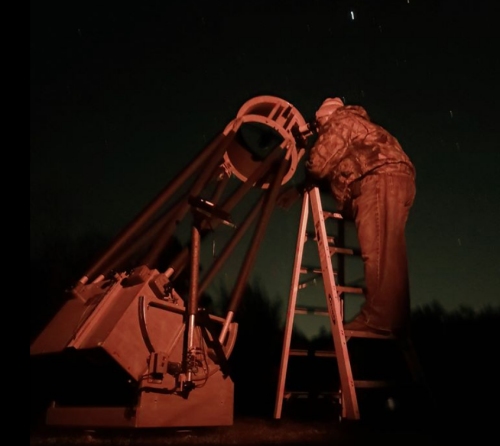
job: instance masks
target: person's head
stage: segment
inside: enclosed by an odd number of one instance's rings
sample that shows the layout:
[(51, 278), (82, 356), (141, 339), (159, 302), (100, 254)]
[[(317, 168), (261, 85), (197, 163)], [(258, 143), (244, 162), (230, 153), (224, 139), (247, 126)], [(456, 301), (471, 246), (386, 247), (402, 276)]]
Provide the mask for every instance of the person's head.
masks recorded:
[(343, 107), (344, 105), (343, 101), (339, 98), (326, 98), (316, 112), (315, 117), (316, 121), (319, 125), (323, 125), (328, 119), (332, 113), (340, 107)]

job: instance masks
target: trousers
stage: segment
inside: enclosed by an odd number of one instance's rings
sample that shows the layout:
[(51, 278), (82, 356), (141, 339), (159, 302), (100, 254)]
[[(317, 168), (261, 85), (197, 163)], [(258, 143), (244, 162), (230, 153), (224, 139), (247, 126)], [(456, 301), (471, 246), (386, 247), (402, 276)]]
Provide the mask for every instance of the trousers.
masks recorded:
[(357, 181), (357, 186), (353, 189), (351, 201), (351, 211), (354, 218), (363, 263), (365, 283), (365, 301), (356, 319), (375, 329), (401, 332), (408, 328), (410, 315), (410, 300), (409, 275), (405, 229), (410, 210), (413, 204), (416, 192), (414, 176), (404, 171), (391, 171), (371, 174)]

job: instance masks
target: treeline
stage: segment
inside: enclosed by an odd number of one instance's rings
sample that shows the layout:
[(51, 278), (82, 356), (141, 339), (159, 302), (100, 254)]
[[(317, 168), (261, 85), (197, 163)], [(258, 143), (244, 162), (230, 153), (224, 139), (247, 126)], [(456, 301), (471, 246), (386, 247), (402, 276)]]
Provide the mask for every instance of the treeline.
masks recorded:
[[(464, 306), (453, 311), (446, 311), (438, 302), (415, 309), (412, 313), (412, 327), (411, 338), (418, 362), (429, 392), (422, 404), (417, 407), (423, 417), (436, 417), (442, 421), (476, 423), (488, 422), (493, 414), (488, 407), (498, 400), (500, 386), (498, 378), (500, 370), (498, 363), (498, 344), (500, 329), (500, 306), (489, 306), (478, 311)], [(274, 408), (283, 339), (283, 328), (279, 322), (282, 309), (265, 297), (257, 286), (248, 290), (242, 307), (238, 313), (239, 333), (232, 359), (236, 389), (236, 409), (246, 413), (259, 411), (262, 415), (270, 415)], [(308, 362), (293, 375), (290, 361), (287, 383), (295, 381), (307, 391), (320, 391), (319, 385), (326, 385), (333, 391), (338, 382), (337, 370), (325, 359), (315, 359), (311, 356)], [(314, 339), (307, 339), (303, 334), (295, 331), (292, 337), (294, 346), (311, 352), (322, 351), (334, 347), (330, 331), (324, 331)], [(378, 351), (369, 345), (356, 345), (350, 359), (356, 372), (356, 359), (361, 358), (378, 365), (382, 362), (389, 367), (395, 366), (387, 356), (387, 350)], [(256, 394), (259, 402), (255, 404)]]

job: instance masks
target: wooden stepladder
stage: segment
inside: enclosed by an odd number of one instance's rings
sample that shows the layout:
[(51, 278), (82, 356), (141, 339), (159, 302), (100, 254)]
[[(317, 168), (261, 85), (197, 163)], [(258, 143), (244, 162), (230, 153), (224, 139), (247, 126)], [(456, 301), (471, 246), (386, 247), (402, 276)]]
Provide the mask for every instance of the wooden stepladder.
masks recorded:
[[(292, 353), (291, 348), (291, 341), (295, 314), (304, 314), (304, 310), (297, 306), (297, 296), (300, 286), (300, 276), (303, 271), (302, 261), (304, 253), (304, 245), (307, 239), (307, 226), (310, 218), (309, 211), (311, 211), (314, 224), (315, 240), (317, 244), (324, 288), (334, 347), (334, 354), (337, 360), (340, 379), (340, 395), (343, 418), (355, 420), (360, 418), (355, 386), (347, 345), (347, 341), (343, 327), (343, 303), (340, 295), (347, 289), (336, 284), (331, 257), (334, 252), (339, 250), (330, 243), (331, 237), (327, 236), (325, 218), (342, 218), (341, 214), (323, 212), (319, 188), (314, 187), (304, 192), (296, 249), (285, 329), (283, 348), (282, 352), (274, 417), (280, 419), (285, 391), (285, 384), (289, 358)], [(351, 288), (351, 292), (362, 292), (362, 288), (355, 290)]]
[[(364, 389), (414, 389), (418, 398), (428, 403), (433, 400), (411, 340), (407, 335), (402, 338), (365, 331), (360, 332), (344, 330), (344, 298), (346, 294), (364, 294), (363, 288), (343, 286), (344, 266), (342, 259), (347, 255), (356, 254), (353, 249), (337, 246), (335, 238), (327, 234), (326, 220), (330, 218), (336, 219), (342, 228), (342, 216), (337, 213), (323, 211), (319, 187), (314, 187), (304, 192), (288, 306), (275, 406), (274, 418), (280, 418), (285, 395), (290, 396), (295, 392), (285, 389), (289, 360), (291, 356), (307, 356), (311, 353), (291, 348), (295, 314), (310, 314), (328, 316), (333, 340), (333, 351), (317, 351), (313, 356), (324, 357), (335, 357), (340, 384), (339, 389), (335, 394), (341, 406), (341, 418), (352, 420), (360, 420), (360, 415), (357, 390)], [(396, 350), (391, 350), (390, 356), (398, 350), (404, 365), (406, 380), (395, 378), (359, 379), (354, 377), (347, 342), (353, 338), (391, 340)], [(298, 291), (306, 287), (308, 281), (300, 281), (301, 275), (312, 273), (322, 277), (327, 309), (298, 305)], [(317, 246), (320, 268), (311, 268), (304, 265), (304, 247), (307, 240), (311, 238), (307, 231), (311, 212), (314, 226), (314, 241)], [(340, 254), (335, 272), (332, 263), (333, 254)], [(375, 363), (383, 363), (382, 357), (376, 356)], [(371, 353), (380, 351), (371, 345)], [(392, 361), (389, 366), (396, 370)], [(339, 239), (344, 238), (339, 231)]]

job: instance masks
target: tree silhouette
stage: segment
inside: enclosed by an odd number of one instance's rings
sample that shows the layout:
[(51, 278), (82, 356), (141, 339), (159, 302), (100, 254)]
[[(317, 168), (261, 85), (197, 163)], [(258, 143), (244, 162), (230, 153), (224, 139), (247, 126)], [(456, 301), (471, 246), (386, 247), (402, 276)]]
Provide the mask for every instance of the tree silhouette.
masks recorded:
[(486, 408), (498, 401), (500, 393), (498, 355), (498, 335), (500, 324), (500, 306), (487, 306), (478, 311), (468, 307), (461, 307), (454, 311), (448, 312), (436, 301), (431, 304), (417, 309), (412, 314), (413, 337), (423, 367), (436, 401), (437, 408), (442, 418), (454, 422), (463, 422), (476, 425), (490, 422), (495, 414)]
[[(283, 331), (281, 325), (281, 301), (273, 302), (267, 297), (259, 281), (255, 280), (254, 284), (246, 287), (240, 305), (235, 314), (235, 320), (238, 324), (238, 333), (235, 346), (229, 360), (232, 370), (231, 374), (235, 384), (235, 411), (241, 414), (254, 415), (270, 415), (273, 408), (276, 394), (277, 377), (281, 354), (281, 347), (283, 340)], [(227, 290), (223, 288), (220, 293), (219, 310), (222, 315), (230, 300), (230, 296)]]

